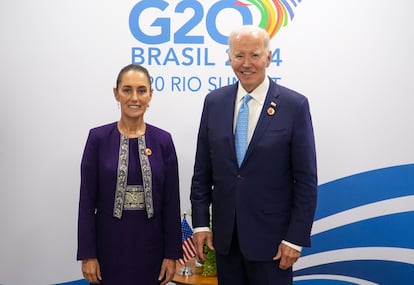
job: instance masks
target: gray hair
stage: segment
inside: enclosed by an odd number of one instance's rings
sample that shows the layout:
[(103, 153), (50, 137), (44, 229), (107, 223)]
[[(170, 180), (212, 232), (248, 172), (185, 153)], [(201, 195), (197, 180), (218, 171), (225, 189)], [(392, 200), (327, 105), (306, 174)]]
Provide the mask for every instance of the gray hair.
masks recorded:
[(232, 50), (232, 40), (237, 37), (241, 35), (251, 34), (252, 35), (259, 35), (263, 37), (264, 42), (264, 46), (267, 51), (270, 51), (270, 39), (269, 35), (266, 30), (262, 29), (261, 27), (250, 25), (246, 25), (235, 28), (232, 32), (231, 32), (228, 38), (229, 52)]

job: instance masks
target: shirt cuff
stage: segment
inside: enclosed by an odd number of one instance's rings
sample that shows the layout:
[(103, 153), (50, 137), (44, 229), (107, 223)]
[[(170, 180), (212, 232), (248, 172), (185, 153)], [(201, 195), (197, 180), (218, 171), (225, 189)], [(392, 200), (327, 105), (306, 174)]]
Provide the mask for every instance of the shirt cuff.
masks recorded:
[(302, 250), (302, 247), (291, 243), (287, 241), (283, 240), (282, 239), (282, 243), (298, 251), (299, 252), (303, 251)]
[(193, 233), (204, 232), (210, 232), (210, 228), (208, 227), (197, 227), (193, 229)]

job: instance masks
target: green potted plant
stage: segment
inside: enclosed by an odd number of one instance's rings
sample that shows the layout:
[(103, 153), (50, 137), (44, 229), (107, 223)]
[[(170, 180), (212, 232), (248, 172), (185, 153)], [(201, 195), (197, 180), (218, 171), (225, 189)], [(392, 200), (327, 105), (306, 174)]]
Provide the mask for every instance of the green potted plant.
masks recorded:
[(206, 256), (206, 260), (205, 261), (202, 265), (202, 275), (205, 276), (216, 276), (217, 274), (216, 261), (216, 257), (215, 250), (211, 250), (207, 245), (204, 245), (204, 251)]

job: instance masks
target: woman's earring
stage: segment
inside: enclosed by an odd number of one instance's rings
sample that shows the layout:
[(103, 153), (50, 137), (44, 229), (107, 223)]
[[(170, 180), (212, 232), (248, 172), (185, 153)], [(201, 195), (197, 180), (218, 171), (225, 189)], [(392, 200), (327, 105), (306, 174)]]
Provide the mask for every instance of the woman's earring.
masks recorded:
[(118, 110), (120, 109), (120, 104), (121, 103), (117, 102)]

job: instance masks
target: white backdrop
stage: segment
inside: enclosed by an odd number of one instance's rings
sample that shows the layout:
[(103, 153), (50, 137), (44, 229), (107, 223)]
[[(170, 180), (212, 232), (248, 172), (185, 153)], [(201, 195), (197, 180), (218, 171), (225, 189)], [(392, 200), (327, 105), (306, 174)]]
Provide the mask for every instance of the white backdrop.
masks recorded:
[[(207, 32), (205, 18), (210, 7), (218, 1), (203, 3), (204, 17), (190, 33), (204, 36), (203, 44), (167, 42), (155, 45), (140, 42), (132, 35), (129, 25), (130, 14), (137, 1), (94, 0), (54, 1), (2, 0), (0, 6), (1, 129), (0, 152), (0, 284), (11, 285), (29, 284), (38, 285), (61, 283), (81, 279), (80, 264), (75, 261), (77, 210), (79, 183), (79, 165), (88, 130), (95, 126), (118, 120), (119, 112), (112, 91), (118, 71), (125, 65), (132, 62), (132, 48), (156, 48), (163, 52), (171, 48), (180, 55), (185, 47), (201, 48), (201, 64), (182, 65), (188, 58), (181, 56), (180, 63), (171, 61), (161, 65), (144, 63), (154, 78), (161, 77), (166, 80), (200, 78), (203, 87), (193, 92), (193, 86), (167, 84), (155, 92), (145, 120), (172, 133), (179, 159), (182, 208), (183, 213), (190, 208), (189, 195), (197, 131), (204, 96), (212, 86), (208, 81), (212, 76), (225, 82), (234, 76), (229, 66), (224, 66), (226, 46), (214, 41)], [(280, 48), (282, 65), (269, 67), (269, 74), (280, 78), (279, 83), (302, 93), (309, 97), (315, 130), (320, 184), (363, 172), (387, 167), (414, 163), (414, 113), (414, 87), (412, 80), (414, 62), (413, 3), (408, 1), (357, 1), (302, 0), (290, 1), (295, 17), (272, 38), (272, 49)], [(172, 21), (171, 34), (191, 18), (191, 11), (179, 15), (174, 9), (183, 1), (170, 1), (165, 11), (154, 9), (142, 13), (139, 21), (147, 34), (155, 34), (160, 31), (150, 25), (156, 17), (168, 17)], [(241, 24), (242, 16), (228, 9), (219, 14), (216, 25), (222, 34), (227, 34), (233, 25)], [(255, 24), (259, 16), (254, 7), (249, 7)], [(209, 62), (215, 65), (204, 64), (207, 49)]]

